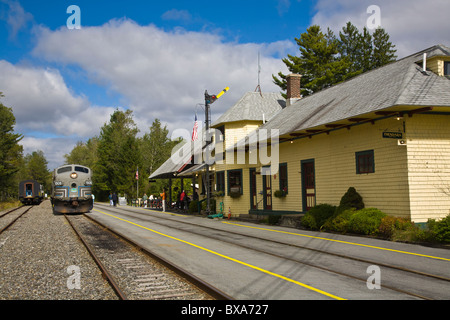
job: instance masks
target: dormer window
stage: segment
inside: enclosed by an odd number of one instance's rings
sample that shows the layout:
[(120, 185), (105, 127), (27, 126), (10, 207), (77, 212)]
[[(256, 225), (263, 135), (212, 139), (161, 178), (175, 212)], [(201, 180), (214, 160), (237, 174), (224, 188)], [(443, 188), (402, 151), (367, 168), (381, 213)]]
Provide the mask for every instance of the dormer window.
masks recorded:
[(223, 126), (225, 125), (221, 126), (215, 129), (217, 130), (216, 133), (216, 141), (219, 142), (224, 142), (225, 138), (225, 126)]
[(449, 77), (450, 77), (450, 61), (444, 61), (444, 76)]

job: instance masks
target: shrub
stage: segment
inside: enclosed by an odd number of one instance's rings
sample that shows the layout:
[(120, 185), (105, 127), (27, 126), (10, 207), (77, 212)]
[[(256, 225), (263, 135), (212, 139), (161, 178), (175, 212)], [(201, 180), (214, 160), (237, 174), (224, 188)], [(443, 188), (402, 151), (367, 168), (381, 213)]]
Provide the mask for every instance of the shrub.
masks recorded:
[[(215, 213), (216, 211), (216, 200), (214, 198), (210, 198), (210, 209), (211, 213)], [(201, 203), (201, 208), (202, 210), (206, 210), (207, 206), (207, 200), (206, 200)]]
[(386, 214), (375, 208), (367, 208), (356, 211), (350, 218), (349, 223), (349, 228), (351, 232), (362, 234), (366, 234), (367, 235), (376, 233), (381, 223), (382, 218), (386, 216)]
[(198, 200), (194, 200), (189, 203), (189, 205), (188, 212), (191, 213), (198, 213), (198, 203), (199, 201)]
[(342, 232), (340, 233), (345, 233), (349, 231), (349, 222), (351, 217), (356, 211), (356, 209), (352, 208), (351, 209), (347, 209), (342, 211), (336, 209), (336, 213), (325, 222), (323, 226), (323, 229), (331, 231)]
[(440, 242), (449, 243), (450, 243), (450, 215), (447, 216), (447, 217), (439, 221), (433, 223), (432, 229), (435, 235), (435, 239)]
[(335, 211), (336, 211), (336, 207), (328, 204), (320, 204), (310, 209), (305, 215), (302, 220), (302, 225), (306, 227), (311, 229), (316, 230), (320, 229), (326, 221), (329, 218), (334, 215)]
[(350, 187), (347, 191), (342, 197), (339, 205), (340, 211), (351, 208), (355, 208), (357, 210), (363, 209), (364, 208), (364, 204), (362, 198), (358, 192), (357, 193), (354, 187)]
[(384, 216), (381, 220), (377, 233), (382, 236), (388, 239), (393, 238), (394, 234), (398, 234), (396, 238), (400, 238), (399, 231), (414, 231), (416, 228), (414, 224), (409, 220), (404, 218), (400, 218), (391, 216)]
[(301, 219), (301, 225), (306, 228), (307, 228), (314, 230), (318, 230), (317, 225), (313, 216), (307, 212)]

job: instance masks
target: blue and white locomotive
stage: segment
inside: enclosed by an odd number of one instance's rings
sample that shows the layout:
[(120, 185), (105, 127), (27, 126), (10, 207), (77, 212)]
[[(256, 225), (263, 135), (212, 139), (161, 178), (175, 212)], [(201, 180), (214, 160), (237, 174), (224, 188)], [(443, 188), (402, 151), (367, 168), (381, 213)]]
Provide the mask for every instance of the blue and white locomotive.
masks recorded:
[(55, 169), (53, 173), (52, 194), (51, 199), (54, 213), (83, 213), (88, 212), (93, 209), (92, 186), (92, 172), (90, 168), (80, 165), (73, 164), (71, 165), (65, 165)]

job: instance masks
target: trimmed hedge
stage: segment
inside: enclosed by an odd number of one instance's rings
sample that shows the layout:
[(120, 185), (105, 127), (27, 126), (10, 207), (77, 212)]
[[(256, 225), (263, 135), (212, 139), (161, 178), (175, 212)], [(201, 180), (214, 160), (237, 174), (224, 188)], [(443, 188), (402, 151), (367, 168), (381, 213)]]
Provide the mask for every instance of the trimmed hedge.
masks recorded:
[(355, 211), (350, 217), (348, 226), (349, 228), (349, 232), (355, 233), (359, 234), (372, 235), (376, 234), (381, 223), (382, 218), (386, 217), (386, 214), (375, 208), (365, 208), (360, 210)]
[(320, 227), (321, 230), (336, 231), (336, 232), (345, 233), (349, 232), (358, 234), (373, 235), (378, 233), (378, 229), (383, 218), (387, 215), (376, 208), (366, 208), (359, 210), (353, 208), (341, 211), (339, 207), (338, 207), (334, 214), (327, 219)]

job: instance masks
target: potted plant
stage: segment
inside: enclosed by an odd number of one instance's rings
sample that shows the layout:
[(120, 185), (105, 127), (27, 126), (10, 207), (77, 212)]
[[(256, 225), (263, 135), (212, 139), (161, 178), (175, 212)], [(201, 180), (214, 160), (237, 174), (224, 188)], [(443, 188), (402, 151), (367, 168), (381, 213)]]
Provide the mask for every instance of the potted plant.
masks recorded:
[(240, 186), (234, 186), (230, 188), (229, 196), (233, 198), (237, 198), (241, 196), (241, 190)]
[(286, 197), (287, 193), (287, 188), (283, 188), (283, 190), (277, 190), (274, 192), (274, 196), (278, 198), (282, 198)]
[(222, 197), (224, 196), (224, 192), (220, 190), (221, 191), (217, 191), (213, 192), (213, 197)]

